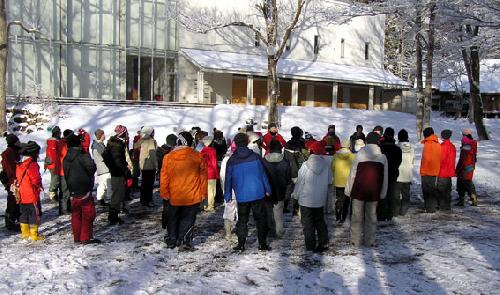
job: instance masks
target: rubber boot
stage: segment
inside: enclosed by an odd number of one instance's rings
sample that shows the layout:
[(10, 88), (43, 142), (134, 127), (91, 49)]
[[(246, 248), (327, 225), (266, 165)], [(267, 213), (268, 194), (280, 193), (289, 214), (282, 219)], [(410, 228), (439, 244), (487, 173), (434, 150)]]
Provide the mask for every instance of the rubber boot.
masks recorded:
[(30, 228), (29, 224), (20, 223), (21, 233), (21, 237), (23, 240), (27, 240), (30, 236)]
[(478, 204), (477, 195), (474, 193), (470, 195), (471, 205), (473, 206), (477, 206)]
[(227, 241), (231, 242), (235, 239), (233, 239), (232, 228), (232, 222), (228, 220), (224, 220), (225, 237)]
[(38, 225), (30, 225), (29, 228), (30, 238), (34, 241), (40, 241), (44, 240), (44, 236), (38, 234)]
[(57, 194), (56, 192), (49, 192), (49, 197), (51, 201), (56, 202), (58, 201)]

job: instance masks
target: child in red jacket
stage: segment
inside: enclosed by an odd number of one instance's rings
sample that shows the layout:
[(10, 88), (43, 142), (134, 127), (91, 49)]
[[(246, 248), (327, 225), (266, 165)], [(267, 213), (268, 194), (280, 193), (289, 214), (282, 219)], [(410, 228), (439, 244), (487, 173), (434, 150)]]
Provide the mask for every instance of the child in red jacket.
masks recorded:
[(28, 143), (24, 144), (21, 150), (22, 162), (17, 166), (16, 173), (16, 180), (18, 185), (20, 197), (20, 216), (21, 236), (24, 241), (30, 238), (34, 241), (42, 240), (45, 238), (37, 233), (40, 222), (41, 213), (40, 198), (40, 193), (43, 189), (41, 176), (39, 170), (39, 166), (37, 162), (38, 154), (39, 156), (40, 147), (36, 142), (30, 141)]
[(208, 176), (208, 190), (207, 205), (203, 207), (205, 211), (210, 212), (215, 211), (216, 184), (219, 177), (219, 173), (217, 165), (217, 160), (216, 149), (210, 146), (213, 141), (213, 136), (206, 136), (200, 140), (204, 146), (202, 150), (201, 149), (201, 154), (205, 160), (207, 164)]
[(452, 131), (447, 129), (441, 132), (441, 137), (442, 139), (441, 148), (440, 171), (439, 172), (437, 185), (438, 195), (438, 202), (439, 210), (447, 211), (451, 210), (451, 199), (452, 181), (452, 177), (455, 177), (455, 169), (456, 149), (450, 139), (452, 135)]
[(459, 199), (456, 205), (459, 206), (464, 206), (464, 199), (466, 192), (469, 196), (471, 201), (471, 206), (477, 206), (477, 195), (475, 189), (474, 183), (472, 181), (476, 163), (477, 159), (477, 143), (472, 137), (472, 131), (469, 129), (465, 129), (462, 134), (463, 134), (462, 143), (459, 160), (456, 167), (457, 183), (457, 190), (459, 197)]

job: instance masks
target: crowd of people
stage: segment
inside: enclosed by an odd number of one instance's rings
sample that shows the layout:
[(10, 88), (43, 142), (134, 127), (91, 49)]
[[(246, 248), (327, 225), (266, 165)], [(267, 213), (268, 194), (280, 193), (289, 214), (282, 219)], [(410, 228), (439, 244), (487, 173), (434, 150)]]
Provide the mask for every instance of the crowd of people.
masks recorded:
[[(336, 223), (340, 225), (350, 218), (351, 243), (355, 246), (375, 246), (377, 221), (389, 221), (395, 217), (407, 214), (410, 204), (410, 186), (413, 180), (415, 153), (406, 130), (402, 129), (397, 133), (390, 127), (375, 126), (366, 136), (360, 124), (350, 137), (342, 140), (336, 134), (334, 125), (329, 125), (325, 137), (316, 139), (296, 125), (291, 130), (291, 139), (286, 141), (280, 133), (276, 124), (269, 124), (267, 134), (254, 132), (251, 125), (241, 128), (232, 140), (226, 140), (222, 131), (214, 129), (211, 135), (197, 127), (166, 136), (166, 143), (158, 147), (153, 127), (143, 126), (131, 141), (126, 126), (117, 125), (108, 141), (102, 129), (94, 130), (93, 143), (89, 133), (84, 129), (62, 131), (57, 125), (51, 129), (52, 136), (47, 140), (44, 169), (49, 170), (51, 179), (47, 197), (58, 203), (59, 215), (70, 214), (74, 243), (88, 244), (101, 242), (93, 236), (93, 223), (96, 216), (96, 203), (107, 209), (109, 226), (121, 224), (134, 190), (140, 191), (140, 204), (145, 207), (154, 207), (154, 186), (158, 179), (160, 196), (163, 201), (162, 225), (167, 231), (165, 242), (167, 247), (187, 251), (195, 250), (192, 243), (197, 214), (202, 211), (212, 214), (220, 203), (224, 204), (223, 219), (226, 239), (235, 243), (234, 251), (244, 251), (248, 234), (248, 225), (251, 212), (256, 225), (259, 250), (267, 251), (271, 249), (267, 241), (268, 235), (278, 239), (284, 236), (283, 215), (299, 216), (303, 229), (306, 251), (323, 252), (329, 247), (328, 228), (324, 214), (335, 214)], [(477, 206), (477, 197), (472, 179), (477, 159), (477, 144), (470, 129), (463, 130), (459, 158), (456, 164), (456, 149), (451, 140), (452, 130), (442, 130), (440, 139), (430, 126), (423, 131), (423, 148), (420, 171), (425, 212), (451, 211), (452, 178), (457, 177), (458, 206), (464, 206), (467, 193), (473, 206)], [(2, 154), (1, 180), (7, 190), (8, 198), (5, 220), (7, 229), (21, 231), (22, 240), (44, 240), (38, 231), (42, 213), (39, 194), (44, 190), (38, 162), (40, 147), (35, 141), (21, 143), (15, 134), (6, 134), (7, 148)]]

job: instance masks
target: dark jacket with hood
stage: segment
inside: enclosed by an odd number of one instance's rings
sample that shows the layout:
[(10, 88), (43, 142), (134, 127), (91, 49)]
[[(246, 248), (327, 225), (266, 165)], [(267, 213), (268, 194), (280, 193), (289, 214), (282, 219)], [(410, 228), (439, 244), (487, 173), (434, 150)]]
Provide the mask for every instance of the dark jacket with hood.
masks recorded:
[(290, 173), (292, 178), (298, 178), (298, 172), (302, 165), (307, 159), (305, 153), (306, 149), (305, 144), (305, 140), (300, 137), (292, 137), (292, 139), (287, 142), (285, 146), (284, 154), (284, 158), (288, 161), (291, 169)]
[(263, 163), (269, 180), (272, 188), (271, 199), (274, 203), (281, 201), (288, 197), (287, 195), (287, 187), (292, 184), (291, 176), (291, 172), (290, 163), (284, 158), (283, 154), (272, 152), (265, 156)]
[(388, 164), (388, 180), (389, 184), (394, 183), (397, 181), (399, 174), (399, 167), (402, 162), (402, 151), (400, 147), (396, 145), (394, 139), (386, 137), (384, 139), (380, 144), (380, 148), (382, 153), (386, 156)]
[(112, 177), (126, 177), (130, 173), (128, 167), (125, 154), (127, 151), (125, 141), (115, 136), (112, 136), (108, 141), (107, 145), (106, 150), (103, 156), (105, 163), (109, 170)]
[(88, 153), (84, 152), (81, 147), (74, 147), (70, 148), (63, 162), (63, 166), (65, 173), (66, 182), (71, 196), (84, 196), (93, 190), (94, 184), (94, 175), (97, 169), (96, 165)]

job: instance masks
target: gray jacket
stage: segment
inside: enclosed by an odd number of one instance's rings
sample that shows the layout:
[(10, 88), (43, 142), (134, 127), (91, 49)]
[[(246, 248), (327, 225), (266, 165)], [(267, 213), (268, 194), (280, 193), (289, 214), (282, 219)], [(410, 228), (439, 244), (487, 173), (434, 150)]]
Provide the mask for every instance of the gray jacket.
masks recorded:
[(106, 147), (104, 143), (101, 141), (94, 140), (91, 147), (92, 149), (92, 155), (95, 163), (97, 167), (97, 176), (109, 173), (109, 169), (108, 168), (104, 162), (102, 155)]

